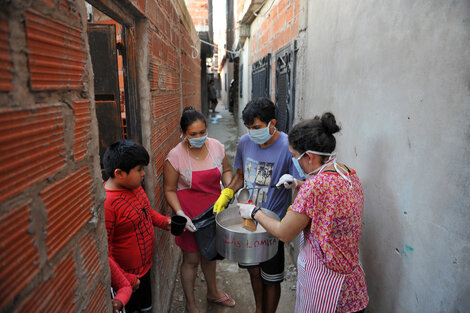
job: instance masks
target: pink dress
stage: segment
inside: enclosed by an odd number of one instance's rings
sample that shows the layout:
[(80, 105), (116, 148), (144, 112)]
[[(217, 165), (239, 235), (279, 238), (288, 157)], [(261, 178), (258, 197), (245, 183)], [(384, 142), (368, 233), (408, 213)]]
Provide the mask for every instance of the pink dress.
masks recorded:
[[(205, 144), (209, 152), (204, 160), (197, 160), (189, 156), (189, 152), (184, 144), (180, 143), (169, 152), (167, 159), (173, 167), (179, 174), (177, 190), (177, 195), (181, 206), (185, 214), (192, 219), (200, 215), (218, 199), (221, 191), (222, 161), (225, 156), (224, 147), (220, 142), (212, 138), (207, 138)], [(186, 231), (180, 236), (175, 237), (176, 244), (183, 250), (191, 252), (198, 252), (199, 250), (193, 233)]]
[[(362, 187), (356, 172), (352, 171), (349, 176), (352, 185), (337, 173), (323, 172), (311, 178), (303, 184), (292, 206), (291, 211), (306, 214), (311, 218), (311, 224), (304, 230), (299, 258), (306, 273), (299, 269), (299, 276), (297, 294), (296, 312), (314, 312), (310, 307), (317, 301), (322, 301), (322, 299), (312, 299), (317, 295), (311, 292), (315, 284), (310, 281), (314, 276), (318, 277), (318, 273), (309, 273), (309, 271), (319, 271), (314, 265), (317, 261), (324, 271), (330, 271), (342, 279), (335, 297), (336, 306), (333, 306), (333, 311), (344, 313), (360, 311), (366, 307), (369, 301), (364, 273), (359, 261), (359, 241), (362, 229), (363, 197)], [(311, 286), (303, 289), (302, 286)]]

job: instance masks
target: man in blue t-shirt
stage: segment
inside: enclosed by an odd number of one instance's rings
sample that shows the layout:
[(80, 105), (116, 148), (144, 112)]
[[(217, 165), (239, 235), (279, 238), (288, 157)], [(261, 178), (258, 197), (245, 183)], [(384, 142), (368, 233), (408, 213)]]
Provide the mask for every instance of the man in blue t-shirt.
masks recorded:
[[(292, 193), (290, 189), (297, 187), (297, 181), (294, 177), (299, 177), (292, 161), (292, 156), (289, 150), (288, 135), (275, 129), (276, 115), (274, 103), (266, 98), (259, 98), (248, 103), (242, 113), (242, 117), (245, 125), (248, 129), (248, 134), (242, 136), (237, 147), (234, 165), (237, 171), (230, 184), (222, 192), (214, 207), (214, 212), (218, 213), (223, 210), (236, 191), (244, 186), (250, 188), (257, 187), (257, 189), (250, 189), (250, 198), (256, 206), (273, 211), (282, 219), (286, 213), (287, 208), (290, 204)], [(240, 267), (247, 268), (249, 273), (256, 304), (256, 312), (275, 312), (279, 302), (281, 289), (280, 284), (284, 279), (284, 248), (283, 243), (279, 241), (278, 252), (273, 258), (265, 262), (254, 264), (239, 264)], [(280, 187), (270, 187), (274, 185)]]

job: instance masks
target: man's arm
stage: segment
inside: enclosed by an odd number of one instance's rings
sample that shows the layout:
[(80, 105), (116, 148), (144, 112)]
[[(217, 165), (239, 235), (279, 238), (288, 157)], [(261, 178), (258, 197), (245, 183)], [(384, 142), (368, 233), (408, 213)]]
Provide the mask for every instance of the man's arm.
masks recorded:
[(242, 169), (237, 169), (237, 171), (235, 175), (232, 179), (231, 181), (226, 188), (229, 188), (233, 190), (234, 192), (234, 193), (244, 186), (244, 173)]

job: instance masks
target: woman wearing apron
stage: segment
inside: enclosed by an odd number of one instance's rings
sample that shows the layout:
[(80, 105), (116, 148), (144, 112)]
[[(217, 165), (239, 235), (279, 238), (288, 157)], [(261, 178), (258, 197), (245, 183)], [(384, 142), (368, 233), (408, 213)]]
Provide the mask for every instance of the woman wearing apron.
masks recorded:
[(344, 313), (363, 312), (369, 301), (364, 273), (359, 261), (359, 241), (362, 229), (363, 193), (361, 184), (355, 171), (344, 164), (337, 163), (334, 151), (336, 144), (334, 134), (340, 130), (332, 113), (325, 113), (321, 118), (317, 116), (312, 120), (306, 120), (293, 127), (289, 134), (289, 148), (293, 156), (293, 161), (299, 173), (303, 174), (308, 179), (302, 183), (291, 177), (281, 177), (279, 183), (283, 183), (286, 188), (301, 185), (295, 200), (282, 222), (275, 221), (251, 205), (239, 205), (242, 217), (255, 219), (269, 232), (284, 242), (292, 241), (301, 232), (300, 252), (297, 260), (298, 276), (295, 312), (329, 313), (338, 312)]
[(207, 301), (231, 307), (235, 305), (235, 301), (229, 296), (217, 288), (216, 281), (216, 261), (210, 261), (201, 256), (193, 233), (196, 229), (190, 220), (201, 214), (217, 200), (221, 191), (221, 179), (225, 186), (231, 181), (232, 176), (224, 150), (224, 146), (218, 140), (207, 137), (206, 121), (204, 115), (190, 107), (185, 107), (180, 120), (180, 124), (184, 140), (170, 151), (164, 165), (164, 190), (166, 199), (176, 214), (187, 218), (186, 231), (180, 236), (176, 236), (176, 244), (183, 250), (183, 259), (181, 270), (183, 290), (186, 298), (186, 313), (199, 312), (194, 295), (194, 287), (197, 269), (200, 262), (207, 285)]

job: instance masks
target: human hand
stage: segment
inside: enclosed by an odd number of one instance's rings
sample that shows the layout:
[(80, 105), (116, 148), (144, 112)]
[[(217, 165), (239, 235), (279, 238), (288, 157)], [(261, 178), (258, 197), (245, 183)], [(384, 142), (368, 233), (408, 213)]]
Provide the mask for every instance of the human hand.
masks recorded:
[(289, 189), (295, 189), (297, 186), (297, 181), (292, 175), (288, 174), (285, 174), (281, 176), (276, 186), (278, 188), (282, 185), (284, 185), (284, 188)]
[(248, 219), (252, 219), (251, 215), (252, 211), (257, 207), (253, 204), (249, 203), (237, 203), (238, 208), (239, 206), (239, 211), (242, 218)]
[(121, 301), (117, 299), (112, 299), (112, 301), (113, 313), (117, 313), (123, 309), (123, 305)]
[(233, 190), (229, 188), (224, 188), (226, 189), (223, 189), (218, 199), (214, 205), (213, 213), (216, 214), (217, 214), (224, 210), (230, 200), (233, 198), (234, 192)]
[(189, 217), (182, 211), (184, 210), (178, 210), (180, 211), (176, 212), (176, 215), (178, 215), (186, 218), (187, 222), (186, 221), (185, 229), (191, 232), (195, 232), (197, 230), (196, 228)]
[(140, 279), (137, 277), (136, 281), (133, 287), (132, 286), (132, 291), (134, 292), (139, 289), (140, 285)]

